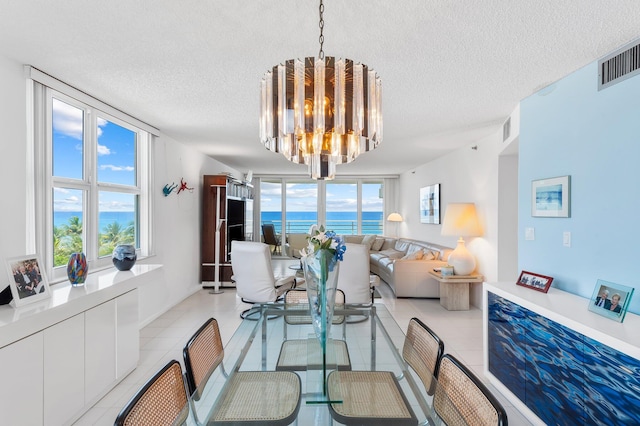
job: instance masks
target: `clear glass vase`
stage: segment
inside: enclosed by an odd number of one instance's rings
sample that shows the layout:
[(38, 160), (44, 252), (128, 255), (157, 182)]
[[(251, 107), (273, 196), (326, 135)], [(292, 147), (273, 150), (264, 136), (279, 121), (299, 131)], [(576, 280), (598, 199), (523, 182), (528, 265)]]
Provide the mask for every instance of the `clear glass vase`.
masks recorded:
[(325, 249), (321, 249), (303, 258), (303, 267), (309, 303), (310, 315), (312, 319), (314, 331), (321, 344), (322, 348), (326, 348), (326, 343), (327, 339), (330, 335), (330, 331), (335, 304), (335, 298), (339, 272), (339, 263), (331, 251)]

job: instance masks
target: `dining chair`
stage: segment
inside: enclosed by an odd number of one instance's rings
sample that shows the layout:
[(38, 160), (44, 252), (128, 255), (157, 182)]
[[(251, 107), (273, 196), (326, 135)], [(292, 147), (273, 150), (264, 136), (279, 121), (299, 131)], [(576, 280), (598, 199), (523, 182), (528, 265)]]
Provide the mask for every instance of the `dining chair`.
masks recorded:
[(179, 425), (184, 423), (188, 417), (189, 409), (188, 401), (181, 367), (178, 361), (172, 360), (159, 371), (139, 390), (118, 415), (115, 421), (115, 426), (135, 426), (150, 425), (159, 426)]
[(270, 246), (273, 246), (272, 254), (276, 254), (277, 252), (281, 252), (281, 238), (277, 236), (275, 230), (275, 226), (272, 224), (262, 224), (262, 230), (264, 241), (264, 243)]
[[(233, 277), (236, 287), (236, 293), (243, 302), (252, 304), (259, 303), (275, 302), (283, 295), (285, 291), (296, 286), (296, 278), (291, 276), (275, 279), (268, 246), (260, 242), (237, 241), (233, 240), (231, 246), (231, 261)], [(241, 316), (243, 319), (254, 312), (251, 308), (242, 312)]]
[[(331, 415), (338, 422), (350, 425), (417, 425), (417, 419), (401, 388), (398, 378), (390, 371), (335, 371), (329, 374), (328, 381), (329, 399), (343, 399), (342, 403), (329, 405)], [(433, 393), (435, 384), (432, 377), (437, 371), (439, 361), (444, 351), (444, 343), (434, 332), (415, 316), (409, 323), (403, 346), (403, 359), (416, 373), (424, 385), (428, 393)]]
[[(229, 425), (233, 424), (252, 425), (288, 425), (296, 419), (300, 408), (301, 390), (301, 381), (296, 373), (285, 371), (235, 371), (229, 374), (213, 409), (207, 425)], [(190, 394), (197, 398), (213, 372), (223, 364), (224, 351), (217, 320), (211, 317), (198, 329), (185, 346), (183, 350), (187, 382)]]
[[(295, 315), (286, 315), (288, 305), (302, 304), (308, 306), (308, 297), (305, 289), (291, 289), (286, 291), (284, 297), (285, 307), (283, 315), (284, 319), (283, 335), (284, 339), (276, 364), (276, 371), (305, 371), (310, 366), (316, 366), (321, 364), (320, 351), (320, 345), (317, 339), (288, 339), (288, 325), (312, 325), (311, 315), (301, 315), (298, 310)], [(331, 339), (331, 348), (329, 353), (333, 363), (341, 370), (351, 370), (351, 363), (346, 340), (346, 323), (344, 315), (334, 315), (332, 319), (332, 325), (342, 325), (342, 339)], [(336, 298), (335, 307), (340, 308), (344, 306), (345, 296), (341, 290), (336, 290)]]
[(437, 378), (438, 385), (436, 389), (433, 402), (434, 410), (445, 423), (450, 425), (460, 423), (457, 419), (461, 418), (465, 424), (481, 426), (508, 426), (507, 413), (499, 402), (486, 387), (471, 371), (452, 355), (447, 354), (442, 357)]

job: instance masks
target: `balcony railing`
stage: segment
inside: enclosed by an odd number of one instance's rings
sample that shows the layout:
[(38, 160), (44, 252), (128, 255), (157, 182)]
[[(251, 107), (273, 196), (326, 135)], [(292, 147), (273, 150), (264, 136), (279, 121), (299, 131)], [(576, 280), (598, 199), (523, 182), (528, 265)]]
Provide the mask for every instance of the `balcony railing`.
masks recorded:
[[(326, 222), (325, 229), (334, 231), (339, 235), (351, 235), (358, 234), (358, 222), (350, 220), (331, 220)], [(309, 229), (315, 222), (311, 222), (306, 220), (288, 220), (285, 224), (285, 229), (287, 234), (292, 233), (307, 233)], [(362, 228), (361, 234), (383, 235), (383, 223), (379, 220), (361, 220)], [(264, 221), (261, 223), (269, 223), (274, 225), (277, 234), (282, 234), (282, 221), (273, 221)]]

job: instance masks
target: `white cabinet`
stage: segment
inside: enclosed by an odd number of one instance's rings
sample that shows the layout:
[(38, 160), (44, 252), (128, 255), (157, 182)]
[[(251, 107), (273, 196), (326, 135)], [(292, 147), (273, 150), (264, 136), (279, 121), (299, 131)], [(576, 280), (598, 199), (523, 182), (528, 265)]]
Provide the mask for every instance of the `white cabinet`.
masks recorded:
[(117, 379), (121, 379), (132, 371), (136, 367), (139, 357), (138, 297), (138, 290), (135, 289), (117, 298), (116, 303), (116, 348), (117, 354), (116, 375)]
[(71, 418), (82, 410), (85, 405), (84, 392), (84, 314), (80, 314), (47, 328), (43, 331), (44, 355), (43, 387), (44, 393), (44, 425), (61, 425), (67, 423)]
[(0, 349), (0, 364), (3, 368), (3, 376), (0, 382), (0, 410), (2, 424), (11, 425), (36, 425), (42, 423), (43, 415), (43, 408), (41, 402), (43, 398), (42, 378), (43, 374), (43, 333), (37, 333)]
[(116, 299), (97, 306), (85, 312), (85, 397), (87, 405), (97, 402), (116, 379)]

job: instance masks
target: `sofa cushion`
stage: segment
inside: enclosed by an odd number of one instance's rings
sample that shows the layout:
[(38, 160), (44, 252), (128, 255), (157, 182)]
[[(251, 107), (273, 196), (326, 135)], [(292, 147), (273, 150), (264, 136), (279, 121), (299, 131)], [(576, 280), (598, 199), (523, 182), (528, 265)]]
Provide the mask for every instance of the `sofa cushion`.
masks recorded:
[(372, 248), (372, 246), (376, 239), (376, 235), (365, 235), (362, 240), (361, 244), (367, 246), (370, 251)]
[(370, 249), (372, 251), (380, 251), (385, 241), (385, 239), (381, 237), (376, 237), (376, 238)]
[(378, 253), (383, 256), (379, 257), (383, 260), (385, 256), (391, 259), (398, 259), (402, 258), (405, 254), (404, 252), (395, 250), (396, 249), (390, 249), (386, 250), (383, 250)]
[(419, 260), (423, 259), (423, 256), (424, 254), (422, 250), (417, 250), (410, 253), (408, 253), (404, 256), (401, 258), (404, 260)]
[(425, 250), (427, 249), (423, 250), (423, 260), (433, 260), (436, 258), (431, 250)]
[(342, 236), (345, 243), (350, 243), (361, 244), (364, 237), (363, 235), (344, 235)]
[(380, 250), (383, 251), (390, 249), (392, 249), (395, 247), (396, 239), (392, 238), (385, 238), (385, 240)]

